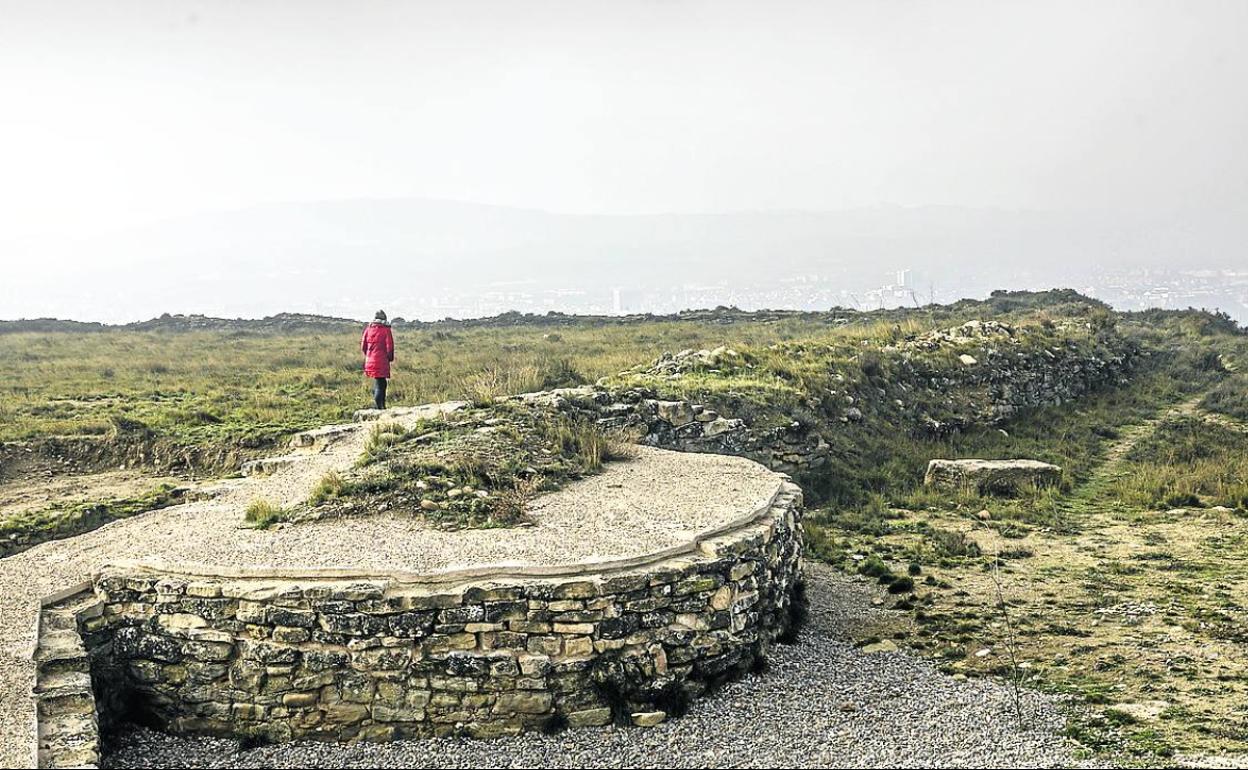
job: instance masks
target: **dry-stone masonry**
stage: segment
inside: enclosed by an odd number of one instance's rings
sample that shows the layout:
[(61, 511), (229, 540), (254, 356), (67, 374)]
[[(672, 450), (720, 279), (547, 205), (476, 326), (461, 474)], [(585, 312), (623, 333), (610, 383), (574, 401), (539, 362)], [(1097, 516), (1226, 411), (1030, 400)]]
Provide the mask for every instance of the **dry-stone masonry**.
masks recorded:
[[(899, 360), (896, 385), (902, 391), (960, 395), (935, 410), (897, 402), (902, 428), (919, 435), (941, 436), (972, 426), (999, 423), (1027, 409), (1061, 404), (1103, 387), (1120, 384), (1131, 373), (1141, 354), (1129, 340), (1116, 338), (1080, 345), (1074, 338), (1048, 345), (1027, 344), (1028, 335), (1008, 324), (994, 321), (972, 321), (957, 327), (928, 333), (887, 349)], [(822, 425), (799, 422), (762, 429), (699, 402), (666, 399), (647, 387), (615, 388), (593, 385), (526, 394), (517, 399), (542, 403), (607, 426), (638, 430), (643, 444), (668, 449), (742, 456), (803, 481), (829, 464), (832, 449), (826, 437), (873, 418), (870, 400), (892, 400), (884, 389), (859, 401), (847, 393), (838, 394), (840, 406), (824, 406)], [(644, 373), (675, 379), (691, 368), (739, 363), (739, 354), (723, 347), (710, 350), (690, 350), (661, 357)], [(961, 345), (976, 351), (974, 356), (964, 354), (958, 367), (940, 368), (923, 362), (934, 351), (957, 349)], [(379, 413), (368, 410), (360, 415), (374, 416)]]
[[(800, 490), (786, 482), (769, 506), (677, 551), (610, 565), (581, 564), (557, 574), (528, 575), (522, 569), (464, 578), (442, 573), (435, 582), (402, 582), (383, 575), (347, 577), (331, 571), (306, 575), (180, 574), (132, 566), (108, 568), (75, 595), (38, 637), (48, 663), (38, 668), (38, 689), (49, 693), (66, 687), (64, 704), (40, 709), (40, 764), (47, 767), (91, 764), (99, 747), (96, 724), (136, 717), (177, 732), (251, 736), (273, 739), (379, 740), (445, 734), (500, 735), (563, 724), (592, 725), (618, 721), (654, 725), (670, 709), (709, 684), (749, 667), (794, 622), (793, 591), (801, 579)], [(86, 676), (94, 680), (95, 703), (90, 703)]]
[(37, 643), (32, 655), (36, 669), (36, 685), (37, 753), (41, 767), (88, 767), (97, 765), (100, 757), (100, 727), (95, 690), (92, 680), (91, 660), (80, 632), (80, 624), (88, 624), (102, 613), (102, 606), (87, 586), (78, 586), (45, 600), (38, 616)]

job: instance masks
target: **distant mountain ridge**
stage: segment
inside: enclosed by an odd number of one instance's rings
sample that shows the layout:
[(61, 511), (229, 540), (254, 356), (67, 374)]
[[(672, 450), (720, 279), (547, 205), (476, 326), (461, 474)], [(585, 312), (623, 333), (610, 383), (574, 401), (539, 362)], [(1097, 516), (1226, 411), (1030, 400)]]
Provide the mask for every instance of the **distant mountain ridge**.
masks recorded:
[(0, 288), (0, 318), (47, 314), (49, 308), (78, 308), (94, 301), (93, 317), (109, 317), (96, 308), (125, 307), (132, 317), (158, 313), (169, 307), (219, 314), (259, 315), (280, 309), (399, 304), (440, 291), (477, 293), (517, 286), (603, 292), (614, 286), (674, 287), (718, 283), (744, 287), (811, 274), (853, 286), (879, 286), (894, 270), (913, 269), (949, 286), (964, 278), (995, 285), (1070, 285), (1072, 271), (1121, 266), (1235, 266), (1242, 263), (1240, 244), (1248, 242), (1248, 217), (1219, 216), (1114, 218), (1099, 214), (993, 210), (937, 206), (911, 208), (888, 206), (837, 211), (766, 211), (711, 214), (578, 215), (424, 199), (385, 199), (266, 204), (235, 211), (184, 217), (126, 231), (56, 244), (42, 242), (0, 247), (15, 266), (75, 264), (75, 270), (16, 270)]
[[(197, 314), (165, 314), (148, 320), (121, 324), (111, 324), (51, 318), (0, 320), (0, 334), (25, 332), (88, 333), (114, 331), (233, 331), (265, 333), (320, 331), (333, 331), (360, 328), (367, 321), (301, 313), (282, 313), (257, 319), (215, 317)], [(826, 312), (783, 310), (748, 311), (723, 307), (712, 309), (695, 309), (672, 314), (634, 314), (614, 316), (569, 314), (553, 311), (544, 314), (509, 312), (482, 318), (460, 319), (451, 318), (434, 321), (392, 319), (392, 324), (405, 328), (464, 328), (471, 327), (566, 326), (580, 324), (624, 324), (660, 321), (693, 320), (710, 321), (728, 324), (746, 320), (765, 321), (799, 317), (820, 318), (859, 312), (846, 309), (836, 309)]]
[[(538, 313), (509, 312), (482, 318), (424, 321), (395, 318), (391, 322), (400, 327), (420, 329), (490, 327), (597, 325), (614, 325), (666, 321), (695, 321), (726, 324), (794, 319), (804, 319), (820, 323), (837, 323), (867, 317), (886, 317), (909, 311), (889, 310), (862, 311), (849, 308), (836, 307), (823, 311), (805, 311), (780, 309), (747, 311), (732, 307), (715, 307), (667, 314), (587, 315), (556, 312)], [(84, 333), (113, 331), (161, 331), (186, 332), (203, 330), (257, 332), (333, 331), (358, 328), (367, 321), (304, 313), (281, 313), (257, 319), (212, 317), (198, 314), (165, 314), (148, 320), (121, 324), (110, 324), (51, 318), (0, 320), (0, 334), (25, 332)], [(1069, 313), (1074, 309), (1111, 309), (1105, 303), (1069, 289), (1056, 288), (1044, 291), (994, 291), (988, 299), (963, 299), (940, 307), (950, 310), (981, 309), (985, 312), (1000, 313), (1034, 306), (1057, 308)]]

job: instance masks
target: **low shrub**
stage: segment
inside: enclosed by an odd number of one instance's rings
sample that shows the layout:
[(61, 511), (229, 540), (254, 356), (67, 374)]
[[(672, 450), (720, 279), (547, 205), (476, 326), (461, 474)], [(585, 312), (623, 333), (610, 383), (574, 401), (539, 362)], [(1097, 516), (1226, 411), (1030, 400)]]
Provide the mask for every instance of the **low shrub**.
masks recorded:
[(280, 507), (262, 499), (257, 499), (249, 504), (245, 512), (244, 521), (250, 526), (257, 529), (267, 529), (275, 524), (286, 520), (289, 513)]
[(890, 594), (901, 594), (914, 592), (915, 586), (915, 582), (912, 577), (905, 576), (895, 578), (889, 585), (887, 589)]

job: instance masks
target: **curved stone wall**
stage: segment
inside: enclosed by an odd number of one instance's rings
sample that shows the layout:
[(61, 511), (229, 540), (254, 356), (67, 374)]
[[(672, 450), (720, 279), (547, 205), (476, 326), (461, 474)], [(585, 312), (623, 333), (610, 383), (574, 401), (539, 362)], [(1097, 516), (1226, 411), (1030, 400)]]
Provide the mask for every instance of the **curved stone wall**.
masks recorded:
[(448, 573), (426, 578), (310, 570), (305, 574), (191, 572), (131, 565), (108, 568), (95, 579), (77, 622), (95, 683), (100, 722), (107, 724), (117, 710), (177, 732), (253, 736), (273, 739), (379, 740), (444, 734), (501, 735), (530, 729), (629, 721), (650, 725), (713, 682), (749, 667), (791, 625), (793, 588), (801, 579), (801, 491), (786, 481), (770, 505), (743, 520), (694, 540), (687, 548), (620, 563), (583, 564), (560, 570)]

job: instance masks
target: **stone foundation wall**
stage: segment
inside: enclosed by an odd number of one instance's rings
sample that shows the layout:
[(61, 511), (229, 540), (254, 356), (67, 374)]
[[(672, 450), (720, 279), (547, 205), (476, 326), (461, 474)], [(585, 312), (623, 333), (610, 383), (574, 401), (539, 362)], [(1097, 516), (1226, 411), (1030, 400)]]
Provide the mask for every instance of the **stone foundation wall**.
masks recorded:
[(690, 543), (685, 552), (612, 565), (575, 565), (562, 575), (526, 576), (523, 570), (458, 580), (452, 575), (438, 576), (439, 584), (399, 582), (384, 576), (222, 576), (178, 574), (133, 566), (108, 568), (93, 583), (89, 610), (77, 622), (97, 683), (111, 698), (97, 703), (100, 721), (109, 722), (111, 710), (178, 732), (288, 739), (377, 740), (448, 734), (491, 736), (561, 725), (598, 725), (617, 720), (649, 725), (665, 718), (663, 712), (720, 679), (748, 669), (791, 624), (793, 588), (801, 579), (800, 490), (787, 482), (770, 505), (733, 529)]
[[(798, 422), (761, 429), (709, 405), (685, 400), (667, 400), (648, 388), (610, 389), (598, 384), (515, 396), (517, 400), (542, 403), (609, 428), (636, 429), (643, 444), (671, 450), (742, 456), (803, 482), (828, 464), (834, 434), (874, 420), (889, 419), (891, 428), (927, 436), (941, 436), (976, 425), (994, 425), (1028, 409), (1061, 404), (1105, 387), (1122, 385), (1139, 363), (1140, 353), (1129, 340), (1117, 339), (1083, 347), (1073, 341), (1050, 347), (1017, 344), (1014, 327), (995, 322), (971, 322), (960, 327), (932, 333), (889, 349), (899, 360), (896, 381), (855, 398), (845, 391), (819, 405), (820, 425)], [(681, 361), (715, 361), (732, 352), (688, 351), (659, 359), (650, 371), (670, 377), (681, 377)], [(976, 351), (953, 368), (925, 364), (921, 354), (953, 345)], [(947, 394), (939, 408), (920, 407), (910, 393)], [(898, 405), (881, 417), (881, 404)]]

